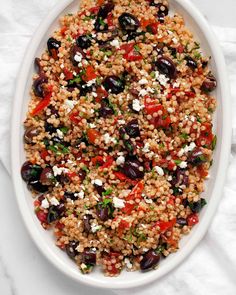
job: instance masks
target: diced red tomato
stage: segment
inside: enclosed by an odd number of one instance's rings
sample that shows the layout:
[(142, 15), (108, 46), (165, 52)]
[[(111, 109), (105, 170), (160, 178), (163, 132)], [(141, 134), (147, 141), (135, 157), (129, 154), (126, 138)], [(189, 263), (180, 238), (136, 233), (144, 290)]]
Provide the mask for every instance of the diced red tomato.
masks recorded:
[(117, 178), (122, 181), (124, 181), (128, 179), (128, 178), (124, 173), (116, 171), (113, 172), (113, 173), (116, 177)]
[(159, 103), (156, 99), (151, 99), (150, 97), (146, 96), (145, 99), (144, 104), (146, 113), (152, 115), (154, 113), (158, 112), (158, 111), (163, 109), (162, 105), (160, 104)]
[(114, 160), (113, 157), (109, 156), (108, 155), (105, 159), (105, 160), (104, 164), (100, 167), (101, 169), (108, 168), (112, 165)]
[(108, 97), (108, 92), (101, 86), (97, 88), (96, 91), (97, 97), (95, 99), (96, 102), (99, 102), (103, 99)]
[(79, 112), (77, 111), (72, 113), (71, 113), (69, 117), (72, 122), (76, 124), (79, 124), (81, 122), (81, 118), (77, 115), (79, 115)]
[(85, 70), (85, 74), (83, 76), (82, 74), (82, 79), (87, 82), (96, 78), (97, 76), (93, 67), (94, 66), (88, 65), (90, 66), (87, 66)]
[(45, 149), (43, 149), (40, 154), (41, 158), (45, 161), (46, 161), (46, 157), (49, 156), (49, 152)]
[(65, 76), (65, 80), (67, 80), (65, 81), (73, 79), (73, 73), (67, 69), (65, 68), (64, 67), (63, 72)]
[(50, 104), (50, 98), (51, 100), (53, 86), (51, 84), (49, 87), (48, 85), (47, 91), (45, 96), (38, 104), (31, 113), (32, 116), (36, 116), (37, 115), (43, 110)]
[(110, 12), (107, 17), (107, 21), (108, 27), (112, 27), (113, 25), (113, 14), (114, 13)]
[(128, 201), (137, 199), (138, 198), (140, 199), (144, 188), (144, 184), (143, 181), (139, 181), (134, 187), (131, 192), (126, 198), (126, 202), (125, 207), (121, 210), (126, 214), (130, 214), (134, 208), (135, 206), (135, 204), (130, 204)]
[(38, 199), (34, 201), (34, 207), (38, 207), (42, 204), (41, 203)]
[(135, 61), (142, 60), (143, 58), (141, 54), (135, 49), (135, 43), (133, 42), (131, 43), (125, 44), (120, 47), (120, 50), (124, 50), (125, 52), (123, 56), (127, 61)]
[(197, 146), (205, 146), (209, 148), (211, 145), (214, 138), (214, 136), (212, 132), (212, 124), (208, 123), (203, 123), (200, 125), (205, 127), (205, 129), (203, 132), (202, 130), (199, 137), (196, 141)]
[(196, 96), (195, 92), (191, 91), (185, 91), (186, 96), (193, 98)]
[(153, 34), (157, 34), (158, 30), (159, 23), (157, 22), (153, 22), (155, 23), (151, 23), (147, 25), (146, 29)]
[(62, 36), (65, 36), (65, 32), (66, 32), (68, 28), (65, 26), (64, 26), (61, 28), (61, 32)]
[(77, 176), (76, 172), (72, 172), (70, 171), (66, 173), (69, 178), (72, 179)]
[(142, 28), (145, 29), (152, 21), (149, 19), (142, 18), (140, 22)]
[(104, 0), (97, 0), (97, 3), (100, 7), (102, 4), (103, 6)]
[(187, 222), (189, 226), (192, 226), (198, 223), (199, 221), (198, 215), (195, 213), (191, 214), (187, 217)]
[(100, 132), (95, 129), (89, 128), (91, 129), (88, 129), (87, 133), (88, 141), (93, 144), (95, 143), (95, 140), (101, 136)]
[(179, 53), (183, 53), (184, 51), (184, 47), (181, 43), (179, 46), (178, 44), (177, 51)]
[(131, 228), (130, 227), (130, 223), (127, 221), (123, 219), (122, 218), (118, 226), (118, 231), (119, 235), (121, 235), (125, 229)]
[(200, 176), (200, 177), (204, 178), (208, 176), (208, 172), (207, 169), (204, 168), (203, 165), (199, 165), (197, 168), (197, 171)]
[(42, 210), (40, 210), (36, 212), (36, 215), (38, 219), (39, 219), (41, 223), (46, 223), (47, 221), (47, 213), (46, 213)]
[(176, 222), (176, 218), (175, 218), (171, 220), (166, 222), (161, 220), (156, 222), (154, 226), (154, 227), (158, 226), (160, 228), (160, 232), (162, 232), (162, 233), (166, 231), (174, 226)]
[(103, 157), (101, 156), (96, 156), (91, 159), (93, 165), (99, 165), (100, 166), (104, 164)]

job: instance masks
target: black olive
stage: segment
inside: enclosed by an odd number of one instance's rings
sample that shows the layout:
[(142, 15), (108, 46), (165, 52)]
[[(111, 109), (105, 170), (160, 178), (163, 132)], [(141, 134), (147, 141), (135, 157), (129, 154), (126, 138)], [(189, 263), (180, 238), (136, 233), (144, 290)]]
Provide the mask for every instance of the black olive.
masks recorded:
[(77, 87), (80, 91), (80, 96), (86, 96), (87, 93), (92, 92), (93, 88), (92, 86), (88, 86), (87, 83), (86, 83), (82, 81), (81, 83), (77, 85)]
[(140, 24), (139, 20), (133, 15), (129, 13), (123, 13), (119, 16), (118, 20), (121, 27), (123, 31), (130, 32), (135, 31), (139, 28)]
[(184, 207), (185, 209), (189, 204), (188, 199), (186, 198), (182, 200), (182, 204)]
[(184, 192), (183, 191), (180, 187), (175, 187), (174, 185), (171, 189), (173, 190), (173, 195), (176, 196), (180, 195)]
[(178, 167), (172, 175), (172, 180), (169, 182), (173, 185), (171, 186), (182, 185), (183, 185), (187, 186), (189, 182), (189, 179), (185, 172), (187, 172), (183, 169), (181, 169)]
[(45, 127), (45, 131), (51, 133), (49, 134), (56, 133), (57, 128), (55, 127), (51, 124), (47, 122), (45, 122), (45, 126), (43, 127)]
[(124, 140), (123, 143), (124, 141), (124, 145), (129, 154), (130, 155), (132, 156), (136, 148), (134, 144), (131, 140)]
[(61, 42), (57, 40), (56, 39), (51, 37), (51, 38), (48, 39), (47, 44), (48, 49), (49, 53), (51, 56), (55, 57), (55, 56), (58, 52), (59, 49), (61, 45)]
[(139, 128), (138, 121), (137, 119), (134, 119), (127, 123), (127, 125), (125, 127), (126, 133), (132, 138), (134, 138), (140, 136), (140, 132)]
[(157, 15), (160, 16), (164, 16), (162, 15), (167, 16), (169, 12), (169, 8), (167, 6), (160, 3), (159, 2), (156, 6), (158, 7), (158, 11)]
[(194, 166), (197, 166), (202, 164), (206, 162), (207, 162), (207, 158), (206, 157), (203, 153), (200, 148), (196, 147), (191, 153), (188, 158), (188, 162)]
[(77, 45), (73, 45), (70, 50), (70, 59), (73, 65), (76, 66), (78, 65), (79, 61), (79, 59), (77, 58), (81, 57), (81, 59), (85, 58), (85, 53), (84, 53), (82, 48), (78, 47)]
[(109, 218), (109, 208), (108, 206), (104, 207), (102, 203), (101, 205), (100, 202), (97, 206), (97, 214), (100, 220), (103, 221), (107, 221)]
[(101, 108), (99, 110), (99, 116), (103, 118), (105, 118), (114, 114), (114, 111), (112, 107), (110, 106), (109, 105), (109, 101), (106, 99), (105, 99), (101, 101)]
[(40, 176), (40, 181), (43, 185), (47, 185), (49, 186), (55, 184), (55, 179), (52, 168), (51, 167), (47, 167), (43, 169)]
[(102, 196), (102, 193), (105, 192), (105, 189), (103, 185), (98, 185), (95, 183), (94, 182), (94, 186), (99, 195)]
[(109, 92), (116, 94), (123, 92), (125, 87), (124, 82), (124, 80), (122, 80), (118, 77), (113, 75), (114, 76), (110, 76), (106, 77), (104, 81), (103, 80), (103, 85), (105, 89)]
[(83, 250), (85, 251), (81, 253), (81, 259), (82, 263), (91, 265), (95, 265), (96, 263), (96, 252), (94, 250), (90, 249), (86, 248), (88, 249)]
[(22, 166), (21, 171), (21, 175), (24, 181), (27, 182), (37, 180), (39, 180), (42, 169), (39, 165), (35, 165), (28, 161), (26, 161)]
[(162, 55), (164, 52), (163, 47), (164, 49), (164, 44), (162, 43), (160, 43), (158, 44), (152, 49), (156, 51), (158, 55)]
[(64, 204), (60, 204), (59, 206), (55, 206), (53, 205), (49, 207), (47, 217), (47, 222), (50, 223), (51, 223), (59, 219), (62, 214), (64, 213), (65, 209), (65, 208)]
[(184, 218), (177, 218), (176, 223), (180, 225), (180, 226), (184, 226), (187, 225), (187, 220)]
[(203, 69), (207, 67), (208, 63), (208, 62), (209, 61), (206, 60), (202, 61), (202, 67)]
[(75, 195), (75, 193), (70, 192), (66, 191), (64, 194), (64, 196), (66, 199), (77, 200), (78, 198), (79, 197)]
[(78, 177), (79, 176), (81, 181), (85, 181), (83, 180), (85, 179), (87, 174), (85, 170), (81, 169), (80, 169), (78, 173)]
[(40, 76), (34, 80), (33, 85), (33, 90), (35, 95), (42, 98), (46, 96), (45, 95), (44, 84), (48, 82), (48, 78), (44, 75), (42, 75)]
[(177, 72), (176, 67), (174, 63), (170, 58), (162, 56), (163, 57), (159, 57), (155, 63), (156, 66), (161, 73), (165, 75), (169, 78), (171, 79), (175, 79), (177, 75)]
[(32, 127), (28, 127), (25, 131), (24, 136), (24, 142), (28, 144), (34, 144), (33, 141), (34, 137), (38, 135), (39, 135), (40, 131), (39, 128), (31, 126)]
[(101, 6), (98, 12), (94, 27), (95, 27), (95, 30), (99, 32), (101, 31), (105, 31), (109, 28), (108, 27), (107, 23), (104, 22), (104, 19), (106, 19), (109, 13), (113, 10), (114, 6), (113, 2), (111, 1)]
[(32, 190), (39, 193), (43, 193), (48, 191), (49, 187), (45, 185), (44, 185), (38, 180), (30, 180), (28, 183), (28, 189), (31, 190)]
[(130, 157), (128, 158), (127, 158), (123, 166), (123, 173), (128, 177), (132, 179), (143, 178), (144, 176), (144, 169), (142, 164), (139, 160), (135, 158)]
[(89, 48), (92, 44), (91, 37), (88, 35), (83, 35), (79, 36), (76, 40), (76, 45), (81, 48), (84, 49), (85, 49)]
[(70, 241), (69, 244), (66, 245), (65, 249), (67, 254), (71, 259), (75, 259), (75, 257), (80, 253), (75, 249), (79, 246), (79, 242), (77, 241)]
[(41, 59), (40, 61), (40, 58), (35, 58), (35, 62), (34, 62), (36, 70), (40, 77), (42, 74), (44, 74), (43, 68), (40, 63)]
[(193, 70), (197, 68), (197, 63), (194, 59), (189, 56), (186, 56), (185, 59), (187, 63), (186, 63), (188, 67), (189, 67)]
[(199, 213), (201, 210), (206, 204), (206, 200), (203, 198), (202, 197), (199, 201), (195, 202), (189, 202), (189, 204), (188, 205), (193, 213)]
[(157, 254), (154, 249), (153, 251), (152, 249), (150, 250), (144, 254), (143, 258), (140, 263), (140, 269), (142, 270), (146, 270), (155, 268), (159, 262), (161, 257), (160, 254)]
[(203, 82), (202, 87), (201, 85), (201, 90), (207, 93), (213, 91), (217, 86), (217, 82), (215, 77), (211, 74), (209, 74), (205, 79)]
[(130, 31), (127, 33), (127, 37), (126, 41), (128, 41), (132, 40), (141, 35), (143, 35), (143, 32)]
[(91, 231), (91, 227), (90, 220), (93, 218), (91, 214), (86, 214), (83, 219), (84, 225), (84, 230), (86, 233), (90, 233)]

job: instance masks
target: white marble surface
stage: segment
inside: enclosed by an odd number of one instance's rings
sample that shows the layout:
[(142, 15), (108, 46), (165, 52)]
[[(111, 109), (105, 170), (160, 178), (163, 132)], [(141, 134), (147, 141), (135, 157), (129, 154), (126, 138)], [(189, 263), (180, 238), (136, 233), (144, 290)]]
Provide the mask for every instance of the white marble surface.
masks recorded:
[[(49, 263), (39, 252), (31, 240), (26, 230), (18, 210), (14, 196), (10, 177), (0, 163), (0, 186), (1, 190), (0, 199), (0, 222), (1, 226), (0, 245), (0, 295), (7, 295), (13, 294), (22, 295), (40, 295), (45, 294), (56, 295), (95, 294), (99, 295), (114, 294), (109, 291), (96, 290), (83, 286), (77, 284), (71, 280), (65, 277)], [(236, 27), (235, 12), (236, 4), (236, 0), (225, 0), (223, 5), (221, 0), (192, 0), (199, 8), (207, 18), (213, 25)], [(25, 11), (29, 10), (30, 1), (25, 1)], [(4, 18), (5, 11), (0, 10), (0, 18)], [(11, 0), (12, 4), (14, 5), (14, 0)], [(191, 291), (187, 294), (191, 295)], [(206, 244), (206, 241), (201, 242)]]

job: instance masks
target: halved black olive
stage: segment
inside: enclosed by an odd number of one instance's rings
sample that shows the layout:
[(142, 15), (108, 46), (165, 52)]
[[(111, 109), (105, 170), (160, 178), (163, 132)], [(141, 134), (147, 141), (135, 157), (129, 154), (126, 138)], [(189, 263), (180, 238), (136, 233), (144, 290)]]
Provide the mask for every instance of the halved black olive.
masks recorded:
[(161, 73), (165, 75), (169, 78), (171, 79), (175, 79), (177, 75), (177, 72), (176, 67), (174, 63), (170, 58), (162, 56), (163, 57), (159, 57), (155, 63), (156, 66)]
[(84, 35), (86, 34), (79, 36), (76, 40), (76, 42), (77, 46), (83, 49), (85, 49), (89, 48), (92, 44), (91, 37), (88, 35)]
[(84, 225), (84, 230), (86, 233), (90, 233), (91, 229), (90, 219), (91, 220), (93, 218), (91, 214), (86, 214), (83, 219)]
[(122, 13), (119, 17), (118, 19), (120, 26), (124, 31), (129, 32), (135, 31), (139, 28), (140, 24), (139, 20), (133, 15), (129, 13)]
[(197, 68), (197, 63), (194, 59), (189, 56), (186, 56), (185, 59), (187, 63), (187, 66), (191, 68), (193, 70)]
[(143, 255), (143, 259), (141, 260), (140, 265), (141, 270), (146, 270), (155, 268), (159, 262), (161, 257), (160, 254), (155, 252), (156, 251), (151, 249)]
[(70, 192), (66, 191), (64, 194), (64, 196), (66, 199), (77, 200), (78, 198), (79, 197), (75, 195), (75, 193)]
[(32, 190), (38, 193), (43, 193), (48, 191), (49, 187), (47, 185), (43, 185), (39, 180), (31, 180), (28, 182), (28, 186), (27, 186), (29, 190)]
[(122, 170), (125, 175), (130, 178), (133, 179), (143, 178), (144, 176), (144, 168), (142, 164), (138, 159), (133, 157), (130, 157), (126, 159)]
[(24, 181), (27, 182), (32, 181), (39, 180), (41, 172), (42, 172), (42, 168), (38, 165), (32, 164), (31, 162), (27, 161), (22, 165), (21, 171), (21, 175)]
[(189, 202), (188, 205), (194, 214), (195, 213), (199, 213), (203, 207), (207, 204), (206, 200), (203, 198), (202, 197), (199, 201), (195, 202)]
[(113, 75), (111, 76), (106, 77), (104, 81), (103, 80), (103, 85), (105, 89), (109, 92), (116, 94), (123, 92), (125, 87), (124, 82), (125, 81), (116, 76)]
[(42, 98), (45, 97), (45, 93), (44, 84), (48, 82), (48, 79), (44, 74), (40, 76), (34, 80), (33, 85), (33, 90), (35, 95)]
[(80, 59), (82, 59), (86, 57), (84, 52), (82, 51), (84, 50), (76, 45), (73, 45), (70, 50), (70, 59), (73, 65), (76, 66), (77, 66), (80, 61)]
[(55, 183), (55, 179), (53, 171), (51, 167), (47, 167), (43, 169), (40, 175), (40, 182), (44, 185), (51, 186), (49, 185), (54, 185)]
[(91, 265), (95, 265), (96, 263), (96, 252), (93, 250), (88, 248), (84, 250), (85, 251), (81, 253), (81, 259), (82, 263)]
[(38, 135), (39, 135), (40, 131), (39, 128), (31, 126), (32, 127), (28, 127), (25, 131), (24, 136), (24, 142), (28, 144), (33, 144), (33, 138)]
[(65, 249), (67, 254), (70, 258), (74, 260), (75, 258), (79, 253), (76, 249), (79, 245), (79, 242), (77, 241), (70, 241), (69, 244), (66, 245)]
[(107, 23), (104, 22), (104, 19), (106, 19), (109, 13), (113, 10), (114, 6), (113, 2), (111, 1), (101, 6), (98, 12), (97, 17), (95, 23), (95, 30), (99, 32), (101, 31), (105, 31), (109, 28), (108, 27)]
[(55, 58), (61, 45), (61, 42), (52, 37), (48, 39), (47, 44), (48, 50), (50, 55), (54, 57), (52, 58)]
[(49, 134), (56, 133), (57, 128), (55, 127), (51, 124), (47, 122), (45, 122), (45, 126), (44, 127), (46, 132), (47, 132), (51, 133)]
[(40, 63), (41, 59), (40, 61), (40, 58), (35, 58), (35, 62), (34, 62), (36, 70), (40, 77), (43, 73), (44, 73), (43, 68)]
[(62, 202), (60, 205), (56, 206), (53, 205), (49, 207), (47, 217), (47, 222), (50, 223), (51, 223), (59, 219), (63, 214), (65, 210), (65, 206)]
[(103, 99), (101, 102), (101, 108), (99, 110), (99, 116), (103, 118), (105, 118), (114, 114), (114, 112), (113, 108), (109, 105), (109, 101), (107, 99)]
[(137, 119), (132, 119), (134, 120), (129, 121), (125, 127), (126, 133), (132, 138), (134, 138), (140, 136), (140, 131), (138, 121)]
[(207, 93), (213, 91), (217, 86), (217, 82), (215, 77), (211, 74), (209, 74), (205, 79), (203, 82), (202, 87), (201, 85), (201, 90)]
[(206, 162), (207, 162), (207, 160), (206, 156), (205, 156), (200, 148), (196, 147), (191, 153), (188, 158), (188, 162), (194, 166), (197, 166), (202, 164)]

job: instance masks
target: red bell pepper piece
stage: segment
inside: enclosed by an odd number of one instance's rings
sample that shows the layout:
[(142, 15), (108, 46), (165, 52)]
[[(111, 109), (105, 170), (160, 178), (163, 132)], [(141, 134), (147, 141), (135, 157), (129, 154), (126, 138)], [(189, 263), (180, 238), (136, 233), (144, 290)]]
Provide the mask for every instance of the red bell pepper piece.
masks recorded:
[(162, 233), (166, 231), (174, 226), (176, 222), (176, 218), (175, 218), (171, 220), (166, 222), (161, 220), (156, 222), (154, 226), (154, 227), (158, 226), (160, 228), (160, 232), (162, 232)]
[(73, 73), (67, 69), (65, 68), (64, 67), (63, 72), (65, 76), (65, 80), (67, 80), (65, 81), (73, 79)]
[(196, 141), (197, 146), (202, 146), (202, 141), (204, 146), (210, 147), (214, 138), (214, 136), (212, 132), (212, 124), (208, 123), (203, 123), (200, 125), (205, 127), (205, 130), (201, 131), (199, 138)]
[(108, 168), (112, 165), (114, 160), (113, 157), (109, 156), (107, 156), (105, 160), (105, 163), (100, 167), (101, 169)]
[(128, 179), (129, 179), (126, 175), (121, 172), (115, 171), (113, 173), (116, 177), (117, 178), (122, 181), (124, 181)]
[(126, 214), (130, 214), (134, 208), (135, 206), (135, 204), (132, 204), (128, 203), (128, 201), (137, 199), (138, 198), (140, 199), (144, 188), (144, 184), (143, 181), (139, 181), (134, 187), (131, 192), (126, 198), (126, 202), (125, 207), (121, 210)]
[(85, 74), (83, 76), (82, 74), (82, 79), (87, 82), (96, 78), (97, 76), (93, 67), (94, 66), (88, 65), (90, 66), (87, 66), (85, 70)]
[(112, 27), (113, 25), (113, 14), (114, 13), (110, 12), (107, 17), (107, 21), (108, 27)]
[(52, 90), (53, 86), (51, 84), (49, 87), (48, 85), (47, 94), (45, 96), (38, 104), (33, 110), (31, 113), (32, 116), (36, 116), (37, 115), (50, 104), (50, 100), (52, 95)]
[(95, 129), (89, 128), (91, 129), (88, 129), (87, 133), (88, 141), (93, 144), (95, 143), (95, 140), (101, 136), (100, 132)]
[(76, 124), (77, 124), (81, 122), (81, 118), (79, 116), (78, 118), (79, 112), (77, 111), (72, 113), (71, 113), (69, 117), (72, 122)]

